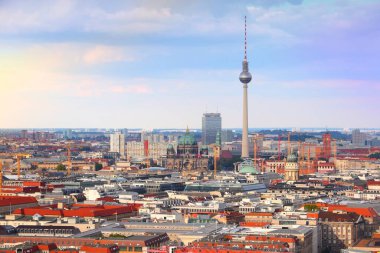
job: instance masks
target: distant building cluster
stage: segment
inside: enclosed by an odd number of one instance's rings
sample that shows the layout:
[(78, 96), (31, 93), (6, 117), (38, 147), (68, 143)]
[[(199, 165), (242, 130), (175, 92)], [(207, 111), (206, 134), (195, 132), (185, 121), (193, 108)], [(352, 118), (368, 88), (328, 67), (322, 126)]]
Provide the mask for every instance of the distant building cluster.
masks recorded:
[[(36, 140), (12, 134), (0, 137), (1, 182), (0, 203), (0, 251), (17, 252), (21, 250), (33, 252), (138, 252), (250, 252), (254, 253), (271, 252), (375, 252), (380, 250), (380, 147), (369, 146), (367, 142), (358, 143), (353, 141), (355, 129), (352, 135), (332, 132), (262, 132), (249, 134), (250, 159), (241, 160), (241, 137), (238, 132), (230, 130), (217, 131), (214, 142), (209, 144), (202, 143), (203, 131), (188, 130), (155, 133), (129, 130), (124, 130), (109, 132), (92, 132), (79, 139), (64, 136), (53, 139)], [(378, 133), (365, 133), (366, 140), (376, 138)], [(71, 175), (66, 169), (71, 165)], [(70, 132), (75, 137), (76, 129)], [(224, 134), (230, 135), (227, 142)]]

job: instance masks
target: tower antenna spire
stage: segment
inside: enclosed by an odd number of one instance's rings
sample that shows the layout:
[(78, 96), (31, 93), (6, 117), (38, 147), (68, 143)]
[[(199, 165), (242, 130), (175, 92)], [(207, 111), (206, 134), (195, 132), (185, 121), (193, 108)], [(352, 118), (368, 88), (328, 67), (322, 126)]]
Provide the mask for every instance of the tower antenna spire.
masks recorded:
[(246, 21), (247, 19), (245, 15), (245, 32), (244, 47), (244, 59), (247, 60), (247, 26)]

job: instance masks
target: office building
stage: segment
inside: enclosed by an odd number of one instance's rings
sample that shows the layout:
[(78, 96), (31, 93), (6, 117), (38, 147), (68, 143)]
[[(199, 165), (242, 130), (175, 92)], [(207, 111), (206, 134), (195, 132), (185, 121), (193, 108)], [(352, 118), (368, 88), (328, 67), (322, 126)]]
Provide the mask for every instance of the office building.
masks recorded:
[(318, 216), (320, 220), (321, 226), (321, 232), (322, 250), (333, 253), (341, 252), (341, 249), (353, 246), (356, 243), (363, 238), (364, 232), (364, 225), (365, 223), (362, 216), (355, 213), (342, 213), (324, 212), (320, 212)]
[(220, 113), (205, 113), (203, 114), (202, 123), (202, 143), (203, 145), (207, 145), (215, 143), (217, 134), (218, 132), (221, 133), (221, 117)]
[(234, 134), (232, 130), (222, 130), (221, 137), (222, 144), (223, 143), (228, 142), (232, 142), (234, 137)]
[(144, 142), (141, 142), (131, 141), (132, 142), (127, 142), (127, 155), (128, 159), (133, 159), (152, 158), (153, 160), (157, 160), (163, 156), (166, 155), (167, 149), (168, 144), (165, 142), (145, 142), (148, 146), (147, 152), (145, 149)]
[(125, 159), (125, 138), (124, 134), (119, 133), (115, 133), (110, 135), (110, 152), (116, 152), (120, 154), (120, 158)]
[(354, 129), (352, 132), (352, 144), (355, 145), (360, 146), (364, 146), (366, 141), (366, 134), (361, 132), (360, 133), (360, 129)]
[(65, 129), (64, 132), (64, 138), (67, 139), (72, 139), (73, 138), (73, 134), (72, 129)]

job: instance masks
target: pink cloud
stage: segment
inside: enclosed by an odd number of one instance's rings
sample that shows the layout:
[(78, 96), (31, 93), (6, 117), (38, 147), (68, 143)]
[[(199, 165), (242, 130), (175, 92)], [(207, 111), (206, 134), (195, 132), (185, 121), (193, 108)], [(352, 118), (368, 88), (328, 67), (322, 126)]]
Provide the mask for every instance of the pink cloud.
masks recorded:
[(123, 93), (140, 94), (147, 94), (152, 92), (152, 89), (149, 87), (145, 85), (136, 85), (126, 86), (116, 85), (118, 86), (114, 86), (110, 89), (112, 93), (117, 93), (121, 94)]
[(111, 62), (128, 61), (132, 61), (135, 59), (131, 56), (129, 56), (125, 54), (124, 50), (121, 49), (121, 48), (109, 46), (98, 45), (86, 51), (83, 56), (83, 59), (86, 64), (98, 64)]

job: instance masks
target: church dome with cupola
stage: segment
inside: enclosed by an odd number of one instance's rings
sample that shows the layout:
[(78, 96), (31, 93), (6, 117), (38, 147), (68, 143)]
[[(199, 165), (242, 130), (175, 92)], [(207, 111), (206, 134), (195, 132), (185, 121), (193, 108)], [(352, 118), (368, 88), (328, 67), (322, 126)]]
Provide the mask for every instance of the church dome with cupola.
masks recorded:
[(287, 157), (287, 162), (297, 162), (297, 156), (293, 153), (291, 154)]
[(187, 131), (184, 136), (182, 136), (179, 138), (178, 145), (197, 145), (197, 143), (194, 137), (191, 133)]
[(249, 174), (253, 175), (254, 174), (258, 174), (259, 172), (254, 164), (252, 160), (246, 160), (242, 162), (241, 162), (239, 166), (239, 173), (244, 174)]
[(179, 138), (177, 149), (177, 153), (178, 155), (187, 156), (193, 156), (198, 155), (198, 144), (194, 136), (189, 130), (188, 127), (185, 134)]

